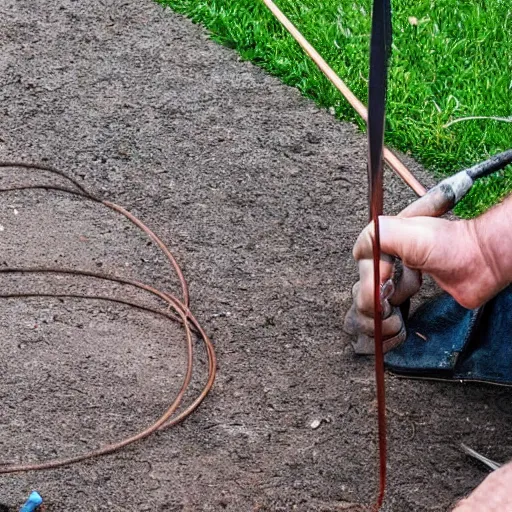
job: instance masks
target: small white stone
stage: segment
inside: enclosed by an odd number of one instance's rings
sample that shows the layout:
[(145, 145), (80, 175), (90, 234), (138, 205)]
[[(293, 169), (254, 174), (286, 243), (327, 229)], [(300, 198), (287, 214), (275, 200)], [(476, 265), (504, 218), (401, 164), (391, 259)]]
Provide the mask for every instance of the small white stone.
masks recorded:
[(3, 225), (0, 225), (0, 232), (3, 232), (5, 228), (4, 227)]
[(319, 428), (321, 424), (321, 420), (317, 419), (314, 419), (310, 424), (311, 429), (317, 429)]

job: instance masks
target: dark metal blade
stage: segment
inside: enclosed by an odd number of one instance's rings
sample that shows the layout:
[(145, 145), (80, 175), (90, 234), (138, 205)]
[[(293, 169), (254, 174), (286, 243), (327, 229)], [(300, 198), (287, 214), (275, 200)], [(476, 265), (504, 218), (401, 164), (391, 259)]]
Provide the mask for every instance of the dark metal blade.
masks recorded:
[(383, 211), (383, 162), (382, 158), (384, 138), (386, 93), (387, 89), (387, 72), (391, 46), (391, 9), (390, 0), (373, 0), (371, 43), (370, 48), (370, 65), (368, 111), (368, 164), (369, 186), (370, 220), (374, 222), (375, 232), (373, 247), (374, 287), (374, 312), (375, 367), (378, 411), (379, 458), (379, 492), (375, 510), (379, 510), (384, 500), (386, 481), (386, 455), (387, 449), (384, 362), (382, 336), (382, 314), (380, 268), (381, 253), (380, 249), (379, 216)]
[(383, 160), (382, 156), (383, 152), (387, 82), (387, 74), (388, 64), (391, 48), (391, 9), (390, 0), (374, 0), (373, 5), (370, 57), (369, 89), (368, 104), (368, 126), (369, 158), (368, 165), (370, 188), (370, 218), (373, 219), (375, 215), (381, 215), (383, 206), (382, 177)]

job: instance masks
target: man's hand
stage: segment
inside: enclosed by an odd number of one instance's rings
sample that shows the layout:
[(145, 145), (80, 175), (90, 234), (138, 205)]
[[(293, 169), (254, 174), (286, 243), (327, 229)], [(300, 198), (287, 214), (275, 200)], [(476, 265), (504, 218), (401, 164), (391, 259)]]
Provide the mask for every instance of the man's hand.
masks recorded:
[(458, 503), (453, 512), (507, 512), (512, 511), (512, 463), (509, 463), (490, 474), (483, 482), (468, 498), (464, 499)]
[[(426, 217), (403, 218), (395, 217), (381, 217), (380, 222), (381, 248), (384, 253), (400, 258), (406, 268), (431, 275), (439, 285), (464, 307), (472, 309), (482, 304), (496, 292), (498, 278), (481, 248), (482, 239), (476, 230), (474, 221), (455, 221)], [(369, 225), (360, 235), (353, 251), (354, 258), (359, 262), (371, 260), (372, 248), (373, 226)], [(365, 282), (361, 283), (368, 295), (373, 296), (373, 291), (368, 289), (374, 281), (370, 271), (370, 280), (365, 274)], [(392, 269), (389, 264), (384, 264), (381, 273), (383, 282), (391, 276)], [(401, 294), (395, 301), (405, 301), (405, 295)], [(364, 299), (364, 306), (368, 305)]]
[[(421, 274), (425, 272), (431, 275), (437, 283), (465, 308), (472, 309), (478, 307), (491, 298), (509, 283), (512, 276), (512, 231), (509, 227), (512, 216), (512, 197), (478, 219), (453, 221), (428, 217), (380, 217), (380, 239), (382, 252), (400, 259), (403, 264), (403, 274), (393, 295), (385, 306), (383, 326), (384, 350), (389, 350), (405, 339), (405, 330), (398, 306), (419, 290), (421, 282)], [(353, 288), (353, 304), (345, 319), (345, 331), (358, 337), (355, 348), (358, 353), (371, 353), (373, 341), (373, 274), (372, 249), (373, 225), (369, 224), (361, 233), (354, 247), (353, 255), (359, 266), (360, 280)], [(393, 265), (388, 261), (381, 261), (381, 279), (384, 284), (393, 274)]]

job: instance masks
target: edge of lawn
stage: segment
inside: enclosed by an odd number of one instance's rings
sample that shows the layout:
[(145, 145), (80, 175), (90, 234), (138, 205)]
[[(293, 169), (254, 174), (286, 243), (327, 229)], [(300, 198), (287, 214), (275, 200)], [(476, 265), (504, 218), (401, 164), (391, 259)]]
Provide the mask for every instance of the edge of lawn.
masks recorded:
[[(250, 61), (277, 77), (285, 84), (295, 87), (321, 107), (331, 109), (339, 120), (355, 122), (364, 133), (365, 126), (341, 95), (320, 72), (312, 61), (259, 0), (155, 0), (159, 3), (203, 26), (208, 32), (211, 39), (238, 52), (242, 59)], [(425, 108), (424, 118), (417, 120), (419, 131), (414, 134), (410, 124), (400, 127), (400, 115), (407, 116), (407, 99), (396, 98), (397, 94), (393, 90), (393, 84), (407, 79), (407, 68), (399, 55), (394, 71), (392, 61), (390, 73), (390, 89), (388, 104), (393, 110), (388, 116), (388, 130), (386, 134), (386, 144), (394, 149), (410, 155), (438, 179), (444, 177), (506, 149), (506, 141), (509, 133), (512, 142), (512, 122), (490, 131), (488, 121), (454, 124), (452, 133), (446, 134), (447, 113), (437, 117)], [(505, 170), (477, 182), (465, 199), (455, 209), (457, 215), (468, 218), (478, 215), (500, 200), (512, 190), (512, 165)], [(318, 26), (329, 26), (327, 21), (317, 14), (318, 25), (309, 25), (304, 33), (329, 63), (329, 52), (325, 49), (331, 46), (340, 54), (339, 46), (331, 34), (322, 34), (323, 38), (317, 45), (310, 32)], [(357, 81), (351, 76), (340, 76), (362, 100), (366, 95), (367, 55), (359, 64)], [(288, 5), (287, 14), (300, 30), (304, 12), (299, 2), (294, 9)], [(357, 58), (361, 58), (361, 43), (350, 51), (358, 51)], [(418, 31), (414, 21), (408, 18), (411, 30)], [(395, 29), (404, 32), (404, 28), (399, 25)], [(363, 16), (369, 24), (369, 15)], [(436, 108), (441, 113), (439, 106), (433, 101)], [(414, 66), (414, 61), (409, 61), (409, 66)], [(352, 75), (357, 70), (352, 68)], [(510, 57), (512, 66), (512, 50)]]

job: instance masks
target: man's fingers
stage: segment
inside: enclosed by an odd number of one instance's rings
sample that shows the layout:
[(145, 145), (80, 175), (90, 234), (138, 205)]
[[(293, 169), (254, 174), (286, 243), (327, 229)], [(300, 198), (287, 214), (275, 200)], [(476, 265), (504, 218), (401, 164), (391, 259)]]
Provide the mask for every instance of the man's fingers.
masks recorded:
[[(436, 239), (444, 221), (431, 219), (428, 215), (435, 215), (441, 211), (439, 200), (443, 198), (432, 194), (411, 204), (396, 217), (380, 217), (380, 242), (382, 254), (380, 264), (380, 282), (384, 283), (394, 276), (395, 291), (384, 303), (387, 308), (384, 312), (383, 333), (390, 347), (404, 339), (405, 333), (402, 316), (397, 308), (418, 291), (421, 285), (421, 273), (431, 254), (435, 247)], [(370, 223), (360, 234), (353, 249), (353, 255), (359, 266), (360, 281), (353, 287), (353, 304), (345, 319), (345, 331), (358, 336), (354, 346), (357, 353), (374, 353), (372, 347), (374, 331), (373, 319), (375, 315), (374, 279), (373, 256), (374, 224)], [(400, 258), (402, 265), (394, 267), (392, 258)]]
[[(353, 296), (355, 304), (359, 311), (365, 315), (373, 318), (374, 314), (374, 292), (373, 261), (368, 259), (363, 259), (358, 262), (360, 281), (353, 287)], [(380, 273), (381, 281), (384, 282), (388, 280), (392, 275), (393, 269), (393, 265), (386, 261), (381, 261), (380, 266)], [(384, 317), (388, 316), (389, 311), (384, 311)]]
[(364, 259), (371, 259), (373, 253), (372, 244), (373, 239), (374, 227), (373, 223), (371, 223), (362, 230), (357, 239), (353, 249), (353, 256), (356, 261)]
[[(380, 242), (382, 253), (402, 259), (405, 265), (420, 270), (435, 242), (435, 234), (443, 220), (426, 217), (417, 217), (412, 219), (383, 216), (380, 219)], [(372, 258), (372, 242), (374, 234), (373, 224), (369, 224), (360, 234), (353, 250), (353, 255), (356, 261)]]
[(422, 277), (421, 272), (414, 270), (402, 265), (402, 273), (400, 278), (396, 284), (395, 282), (395, 291), (388, 301), (394, 306), (398, 306), (404, 303), (409, 298), (418, 292), (422, 283)]
[[(374, 318), (361, 314), (354, 305), (346, 315), (345, 324), (345, 329), (349, 334), (362, 333), (370, 337), (374, 337)], [(382, 333), (384, 338), (395, 336), (403, 327), (403, 322), (402, 317), (398, 308), (393, 308), (390, 315), (385, 319), (383, 320), (382, 329)]]
[(428, 261), (431, 253), (434, 249), (440, 235), (450, 222), (445, 220), (426, 217), (418, 217), (411, 219), (403, 219), (396, 217), (382, 217), (380, 222), (381, 236), (381, 250), (385, 253), (400, 258), (405, 266), (419, 271), (426, 270), (425, 265)]
[[(375, 344), (373, 326), (373, 319), (365, 317), (358, 312), (353, 304), (345, 318), (344, 329), (348, 334), (355, 336), (355, 339), (352, 344), (356, 353), (363, 355), (370, 355), (375, 353)], [(392, 313), (387, 319), (383, 321), (383, 351), (386, 352), (401, 344), (406, 338), (406, 332), (402, 317), (399, 308), (394, 308)]]

